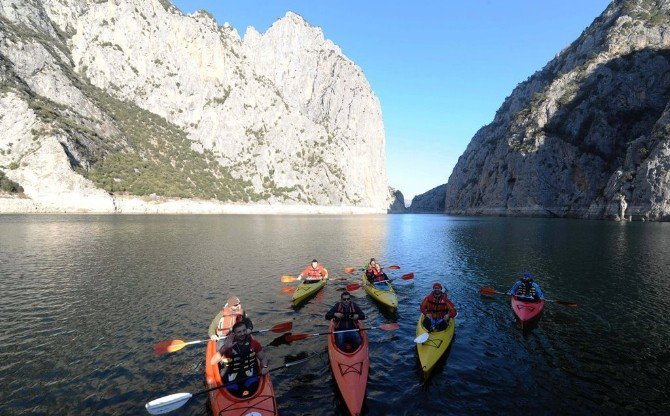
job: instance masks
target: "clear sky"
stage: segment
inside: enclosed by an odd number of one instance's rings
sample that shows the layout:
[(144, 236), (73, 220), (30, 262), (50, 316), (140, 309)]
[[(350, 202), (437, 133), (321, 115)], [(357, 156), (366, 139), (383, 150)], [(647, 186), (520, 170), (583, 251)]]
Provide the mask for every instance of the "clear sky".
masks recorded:
[(525, 80), (578, 37), (610, 3), (604, 0), (433, 0), (427, 1), (356, 0), (172, 0), (186, 14), (201, 9), (209, 11), (221, 26), (226, 21), (243, 35), (249, 25), (263, 33), (289, 10), (297, 13), (312, 25), (321, 27), (326, 37), (339, 46), (347, 57), (360, 66), (381, 103), (386, 135), (386, 160), (389, 184), (402, 191), (408, 204), (413, 196), (447, 182), (456, 162), (477, 130), (492, 121), (495, 112), (517, 84)]

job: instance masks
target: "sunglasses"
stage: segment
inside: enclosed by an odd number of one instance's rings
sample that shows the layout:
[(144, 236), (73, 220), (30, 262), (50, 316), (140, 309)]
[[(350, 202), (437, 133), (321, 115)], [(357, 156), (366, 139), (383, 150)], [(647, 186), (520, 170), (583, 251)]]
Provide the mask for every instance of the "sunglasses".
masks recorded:
[(348, 301), (352, 298), (348, 297), (344, 297), (346, 298), (340, 298), (344, 301)]

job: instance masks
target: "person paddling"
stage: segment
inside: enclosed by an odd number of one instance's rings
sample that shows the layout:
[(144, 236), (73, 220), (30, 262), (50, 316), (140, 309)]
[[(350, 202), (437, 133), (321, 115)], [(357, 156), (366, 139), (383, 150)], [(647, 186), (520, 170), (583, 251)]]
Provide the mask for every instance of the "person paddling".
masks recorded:
[[(349, 292), (345, 291), (341, 295), (341, 301), (336, 303), (325, 315), (325, 320), (335, 320), (335, 331), (339, 331), (353, 329), (357, 329), (356, 321), (365, 319), (365, 315), (358, 305), (351, 300), (351, 296)], [(335, 333), (335, 340), (338, 348), (343, 351), (347, 352), (351, 352), (357, 349), (361, 342), (361, 337), (358, 331), (345, 332)]]
[[(210, 338), (216, 340), (227, 336), (232, 329), (234, 324), (238, 322), (244, 321), (249, 329), (253, 330), (253, 324), (242, 307), (240, 300), (237, 296), (231, 295), (222, 309), (210, 326)], [(215, 328), (211, 327), (216, 324)], [(217, 317), (219, 318), (217, 322)]]
[(324, 267), (320, 265), (316, 259), (313, 259), (310, 265), (298, 275), (298, 280), (305, 278), (305, 283), (315, 283), (324, 279), (327, 279), (328, 275), (328, 271)]
[[(223, 359), (222, 379), (228, 391), (239, 397), (243, 397), (248, 395), (257, 389), (259, 381), (259, 375), (265, 375), (269, 372), (267, 359), (263, 351), (260, 343), (254, 339), (244, 321), (241, 321), (234, 324), (232, 331), (232, 342), (224, 344), (212, 357), (210, 361), (210, 365), (216, 365), (222, 362)], [(257, 361), (257, 359), (260, 363), (260, 370)]]
[(456, 316), (456, 309), (452, 302), (447, 297), (446, 291), (443, 292), (443, 288), (440, 282), (433, 283), (432, 292), (424, 298), (420, 306), (421, 311), (425, 317), (423, 321), (423, 325), (429, 332), (436, 331), (441, 331), (447, 328), (450, 319)]
[(368, 280), (376, 286), (380, 286), (382, 287), (388, 283), (388, 276), (383, 271), (378, 263), (375, 263), (373, 268), (368, 276)]
[(544, 295), (539, 285), (535, 283), (530, 273), (523, 273), (520, 279), (512, 287), (507, 293), (509, 295), (514, 295), (517, 299), (532, 302), (536, 302), (539, 300), (544, 300)]
[(368, 279), (370, 279), (374, 276), (373, 272), (375, 268), (375, 265), (377, 265), (375, 258), (371, 258), (366, 268), (366, 275)]

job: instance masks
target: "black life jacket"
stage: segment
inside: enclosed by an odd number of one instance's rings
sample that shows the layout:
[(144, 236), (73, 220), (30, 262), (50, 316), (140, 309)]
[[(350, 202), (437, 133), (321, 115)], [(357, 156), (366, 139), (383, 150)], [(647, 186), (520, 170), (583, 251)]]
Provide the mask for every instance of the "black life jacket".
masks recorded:
[(246, 376), (252, 375), (256, 373), (256, 352), (251, 349), (251, 337), (249, 337), (245, 343), (240, 346), (239, 344), (234, 344), (231, 348), (232, 359), (229, 365), (230, 369), (229, 374), (236, 374), (247, 373)]
[(532, 283), (532, 282), (527, 283), (529, 284), (522, 283), (517, 289), (515, 295), (518, 296), (527, 297), (531, 297), (535, 298), (536, 296), (536, 292), (535, 288)]

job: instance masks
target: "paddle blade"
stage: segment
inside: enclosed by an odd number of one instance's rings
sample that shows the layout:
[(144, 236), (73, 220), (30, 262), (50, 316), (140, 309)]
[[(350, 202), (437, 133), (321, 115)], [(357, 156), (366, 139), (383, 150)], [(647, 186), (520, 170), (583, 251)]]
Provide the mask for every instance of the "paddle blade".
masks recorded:
[(182, 340), (177, 339), (175, 340), (169, 340), (163, 341), (157, 344), (154, 348), (154, 353), (157, 355), (162, 355), (173, 352), (178, 351), (185, 347), (188, 344)]
[(489, 287), (483, 287), (481, 288), (480, 289), (480, 294), (482, 295), (489, 296), (493, 296), (498, 292), (494, 289)]
[(391, 331), (399, 329), (400, 327), (398, 323), (384, 323), (379, 325), (379, 328), (386, 331)]
[(290, 334), (285, 336), (285, 341), (289, 343), (295, 341), (302, 340), (307, 338), (311, 335), (309, 334), (300, 334), (290, 335)]
[(578, 306), (576, 302), (570, 301), (568, 301), (556, 300), (555, 303), (560, 305), (572, 307), (576, 307)]
[(298, 279), (294, 276), (284, 275), (285, 276), (281, 276), (280, 281), (284, 283), (288, 283), (296, 281)]
[(400, 277), (404, 280), (410, 280), (414, 278), (414, 273), (412, 272), (405, 274)]
[(414, 339), (414, 342), (418, 344), (422, 344), (427, 341), (429, 337), (429, 332), (428, 334), (427, 332), (420, 335)]
[(276, 325), (271, 328), (270, 327), (270, 331), (277, 333), (287, 332), (291, 330), (293, 326), (293, 322), (292, 321), (288, 321), (288, 322), (281, 323)]
[(157, 415), (167, 413), (177, 409), (183, 406), (193, 395), (189, 393), (177, 393), (168, 396), (162, 397), (158, 399), (153, 400), (145, 404), (145, 407), (148, 412), (153, 415)]
[(401, 268), (397, 265), (391, 265), (387, 267), (388, 269), (397, 270)]
[(289, 295), (293, 295), (294, 291), (295, 293), (295, 288), (290, 286), (285, 286), (287, 287), (283, 287), (282, 290), (281, 290), (283, 294)]
[(350, 292), (353, 291), (357, 290), (361, 288), (361, 285), (357, 283), (351, 283), (353, 284), (349, 284), (346, 286), (346, 290)]
[(344, 273), (349, 274), (351, 274), (355, 272), (356, 270), (356, 268), (350, 267), (344, 269)]

